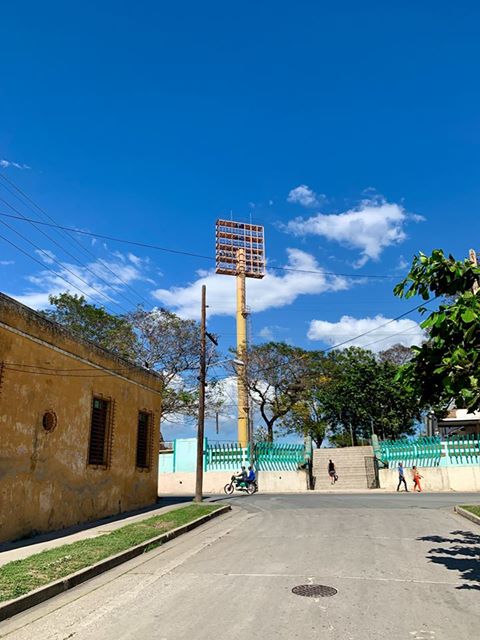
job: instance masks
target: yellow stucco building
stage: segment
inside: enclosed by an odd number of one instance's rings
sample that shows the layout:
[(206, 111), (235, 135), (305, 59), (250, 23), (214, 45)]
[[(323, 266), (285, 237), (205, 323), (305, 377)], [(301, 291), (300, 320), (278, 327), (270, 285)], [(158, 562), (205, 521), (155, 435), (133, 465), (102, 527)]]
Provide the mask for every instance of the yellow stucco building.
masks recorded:
[(162, 385), (159, 377), (85, 341), (73, 337), (68, 331), (8, 297), (0, 293), (0, 542), (60, 528), (152, 504), (157, 496), (159, 425)]

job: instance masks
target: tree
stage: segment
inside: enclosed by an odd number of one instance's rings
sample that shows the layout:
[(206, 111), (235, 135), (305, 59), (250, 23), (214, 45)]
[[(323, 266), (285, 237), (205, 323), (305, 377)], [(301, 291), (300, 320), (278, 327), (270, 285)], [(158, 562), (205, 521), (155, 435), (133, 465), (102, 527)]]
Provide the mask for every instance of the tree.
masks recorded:
[(415, 393), (397, 380), (397, 374), (401, 370), (401, 366), (387, 360), (378, 364), (375, 381), (373, 388), (372, 428), (382, 439), (389, 438), (396, 438), (414, 434), (416, 424), (421, 420), (422, 412), (425, 407)]
[(397, 437), (413, 433), (415, 424), (420, 418), (420, 406), (414, 393), (409, 391), (395, 380), (399, 367), (389, 362), (379, 362), (371, 351), (355, 347), (351, 347), (342, 351), (330, 352), (329, 357), (331, 363), (329, 380), (318, 388), (317, 394), (324, 419), (329, 423), (332, 441), (339, 445), (352, 444), (357, 445), (360, 439), (368, 439), (374, 431), (384, 438)]
[[(200, 331), (198, 322), (182, 319), (175, 314), (164, 309), (144, 310), (141, 306), (127, 316), (118, 316), (110, 314), (103, 308), (87, 303), (85, 298), (65, 292), (49, 298), (54, 308), (40, 313), (49, 319), (59, 323), (80, 337), (88, 340), (141, 366), (156, 371), (163, 379), (162, 419), (173, 419), (175, 415), (195, 415), (198, 407), (198, 378), (200, 351)], [(214, 412), (221, 406), (222, 397), (213, 379), (207, 388), (208, 407)], [(210, 363), (216, 359), (215, 347), (209, 344), (208, 358)]]
[(383, 351), (378, 354), (378, 358), (380, 362), (389, 362), (395, 365), (400, 366), (411, 360), (413, 356), (413, 352), (411, 347), (407, 347), (401, 344), (396, 344), (391, 347)]
[(136, 337), (131, 324), (125, 317), (113, 315), (108, 312), (102, 307), (98, 307), (87, 302), (85, 297), (65, 292), (55, 296), (49, 296), (49, 302), (55, 308), (39, 312), (45, 317), (63, 326), (76, 335), (116, 354), (131, 360), (135, 359), (136, 347)]
[(310, 436), (319, 449), (328, 431), (328, 423), (325, 418), (323, 405), (321, 401), (321, 394), (323, 387), (329, 383), (332, 375), (331, 366), (331, 360), (318, 351), (305, 352), (303, 360), (306, 369), (303, 373), (300, 384), (295, 385), (297, 392), (295, 401), (290, 410), (281, 420), (283, 428), (289, 433), (297, 433), (304, 436)]
[(269, 442), (273, 442), (274, 432), (274, 425), (288, 414), (299, 397), (303, 389), (303, 381), (308, 370), (307, 359), (308, 353), (301, 349), (282, 343), (271, 342), (260, 345), (253, 345), (248, 354), (247, 384), (252, 401), (258, 405), (260, 414), (266, 425)]
[(297, 400), (289, 412), (282, 421), (282, 425), (285, 429), (287, 433), (297, 433), (306, 436), (310, 436), (317, 447), (320, 448), (328, 430), (328, 424), (323, 415), (322, 406), (314, 392), (310, 391), (301, 395), (303, 396)]
[[(253, 435), (253, 440), (254, 444), (261, 443), (266, 443), (271, 442), (268, 430), (266, 426), (261, 425), (261, 426), (254, 428)], [(276, 435), (276, 432), (273, 433)]]
[[(471, 411), (480, 410), (480, 294), (476, 293), (480, 276), (480, 268), (468, 260), (458, 261), (450, 254), (447, 258), (441, 250), (434, 250), (429, 257), (422, 253), (415, 255), (407, 277), (395, 287), (394, 292), (396, 296), (408, 298), (419, 295), (425, 300), (444, 299), (437, 311), (433, 311), (420, 325), (428, 331), (428, 340), (419, 347), (413, 347), (414, 358), (404, 366), (398, 379), (419, 395), (421, 402), (444, 410), (453, 400), (458, 407), (466, 407)], [(428, 310), (423, 307), (418, 310), (424, 315)]]
[[(137, 337), (136, 350), (137, 361), (154, 370), (162, 377), (164, 385), (164, 393), (162, 415), (162, 419), (172, 419), (175, 414), (196, 415), (198, 406), (198, 376), (200, 360), (200, 324), (194, 320), (184, 319), (165, 309), (156, 309), (149, 311), (139, 307), (127, 317), (135, 331)], [(218, 411), (222, 401), (216, 382), (211, 380), (207, 389), (207, 406), (210, 413)], [(218, 358), (213, 343), (208, 342), (207, 362), (211, 364)]]

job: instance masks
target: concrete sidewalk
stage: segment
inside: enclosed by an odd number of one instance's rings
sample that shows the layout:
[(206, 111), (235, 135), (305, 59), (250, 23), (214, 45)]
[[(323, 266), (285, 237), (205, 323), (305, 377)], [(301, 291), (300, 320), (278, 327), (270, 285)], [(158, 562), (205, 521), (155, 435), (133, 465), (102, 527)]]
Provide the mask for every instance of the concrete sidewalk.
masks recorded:
[(72, 543), (77, 541), (100, 536), (130, 524), (186, 506), (191, 503), (191, 499), (183, 496), (162, 497), (158, 504), (145, 509), (125, 513), (57, 531), (51, 532), (12, 542), (0, 543), (0, 567), (12, 561), (22, 559), (49, 549)]

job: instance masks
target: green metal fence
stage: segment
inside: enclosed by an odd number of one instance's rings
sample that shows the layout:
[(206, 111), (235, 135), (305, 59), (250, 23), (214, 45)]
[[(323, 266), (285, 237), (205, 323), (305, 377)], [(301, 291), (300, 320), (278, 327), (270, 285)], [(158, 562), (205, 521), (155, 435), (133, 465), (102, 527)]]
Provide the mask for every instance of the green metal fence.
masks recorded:
[[(300, 464), (305, 462), (305, 449), (303, 445), (295, 444), (261, 443), (257, 443), (254, 447), (254, 465), (257, 470), (271, 471), (282, 470), (297, 470)], [(230, 471), (239, 470), (242, 465), (248, 466), (250, 462), (250, 450), (248, 446), (243, 448), (239, 443), (208, 443), (205, 449), (205, 471)]]
[(445, 454), (450, 464), (476, 464), (480, 463), (480, 434), (468, 434), (464, 435), (450, 436), (445, 441)]
[(378, 459), (392, 468), (401, 461), (406, 467), (415, 465), (424, 467), (433, 466), (447, 466), (480, 464), (480, 434), (467, 434), (446, 437), (442, 441), (439, 436), (425, 437), (414, 439), (403, 439), (394, 441), (388, 440), (380, 441), (375, 449), (375, 453)]
[(436, 436), (430, 437), (421, 437), (417, 439), (386, 440), (379, 442), (379, 451), (376, 456), (383, 462), (392, 467), (401, 462), (406, 466), (439, 466), (442, 454), (442, 444), (440, 438)]
[(238, 443), (208, 443), (205, 450), (205, 471), (230, 471), (239, 470), (242, 465), (247, 466), (250, 460), (250, 451), (248, 446), (244, 448)]
[(270, 471), (283, 470), (297, 470), (300, 464), (305, 463), (305, 446), (298, 444), (257, 443), (255, 446), (255, 463), (258, 470)]

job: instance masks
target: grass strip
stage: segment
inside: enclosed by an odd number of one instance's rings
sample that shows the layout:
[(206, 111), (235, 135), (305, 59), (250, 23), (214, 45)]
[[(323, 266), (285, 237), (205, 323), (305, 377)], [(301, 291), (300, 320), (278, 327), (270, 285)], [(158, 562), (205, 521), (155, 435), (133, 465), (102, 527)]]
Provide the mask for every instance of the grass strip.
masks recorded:
[(480, 505), (461, 505), (461, 508), (479, 517), (480, 517)]
[(111, 532), (44, 551), (26, 558), (8, 563), (0, 567), (0, 601), (10, 600), (90, 566), (100, 561), (185, 524), (218, 509), (218, 505), (194, 504), (173, 510), (161, 515), (151, 517), (141, 521), (127, 525)]

